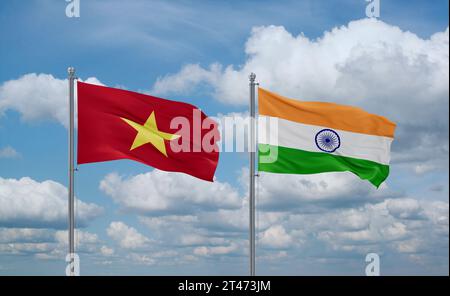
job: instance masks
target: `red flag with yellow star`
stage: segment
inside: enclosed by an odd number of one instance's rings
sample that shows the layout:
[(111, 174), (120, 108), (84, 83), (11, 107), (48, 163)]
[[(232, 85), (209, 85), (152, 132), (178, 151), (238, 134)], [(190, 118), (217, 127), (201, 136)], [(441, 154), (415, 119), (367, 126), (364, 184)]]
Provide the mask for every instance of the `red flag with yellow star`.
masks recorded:
[(78, 82), (77, 86), (78, 100), (78, 148), (77, 163), (81, 164), (122, 159), (129, 159), (143, 163), (164, 171), (182, 172), (212, 182), (218, 162), (219, 154), (217, 143), (220, 139), (217, 123), (207, 116), (193, 105), (159, 98), (124, 90)]

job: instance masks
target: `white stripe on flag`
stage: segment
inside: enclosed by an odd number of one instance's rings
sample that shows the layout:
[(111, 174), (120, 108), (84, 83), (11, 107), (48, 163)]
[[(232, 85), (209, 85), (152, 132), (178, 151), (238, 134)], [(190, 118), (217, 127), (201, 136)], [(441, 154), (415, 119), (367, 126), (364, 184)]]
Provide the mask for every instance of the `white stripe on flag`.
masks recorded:
[[(317, 146), (315, 140), (316, 134), (327, 127), (303, 124), (283, 119), (260, 115), (258, 120), (261, 122), (268, 122), (272, 124), (273, 120), (278, 120), (278, 129), (271, 127), (262, 128), (263, 125), (260, 123), (258, 133), (258, 143), (284, 147), (314, 152), (323, 152)], [(336, 151), (330, 154), (368, 160), (388, 165), (390, 161), (390, 147), (393, 139), (388, 137), (377, 136), (332, 129), (340, 136), (340, 146)]]

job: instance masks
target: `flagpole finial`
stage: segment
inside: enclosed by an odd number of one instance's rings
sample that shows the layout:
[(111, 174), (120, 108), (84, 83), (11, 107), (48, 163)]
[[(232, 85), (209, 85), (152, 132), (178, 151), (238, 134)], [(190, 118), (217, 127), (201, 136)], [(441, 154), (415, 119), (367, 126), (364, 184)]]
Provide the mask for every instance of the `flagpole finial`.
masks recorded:
[(253, 82), (254, 82), (256, 78), (256, 74), (252, 72), (249, 76), (250, 81)]
[(68, 67), (67, 71), (69, 75), (70, 76), (74, 76), (75, 72), (75, 68), (73, 67)]

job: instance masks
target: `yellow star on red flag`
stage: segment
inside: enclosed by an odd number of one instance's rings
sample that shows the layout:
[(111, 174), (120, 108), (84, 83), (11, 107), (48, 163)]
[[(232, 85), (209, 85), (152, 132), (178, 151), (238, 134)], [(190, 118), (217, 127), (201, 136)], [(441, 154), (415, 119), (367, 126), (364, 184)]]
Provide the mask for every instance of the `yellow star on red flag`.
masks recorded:
[(120, 118), (132, 127), (138, 132), (131, 146), (130, 151), (148, 143), (150, 143), (160, 152), (167, 157), (167, 153), (164, 141), (167, 140), (172, 140), (176, 139), (180, 137), (180, 135), (163, 132), (158, 129), (155, 116), (155, 112), (153, 110), (152, 112), (143, 125), (122, 117)]

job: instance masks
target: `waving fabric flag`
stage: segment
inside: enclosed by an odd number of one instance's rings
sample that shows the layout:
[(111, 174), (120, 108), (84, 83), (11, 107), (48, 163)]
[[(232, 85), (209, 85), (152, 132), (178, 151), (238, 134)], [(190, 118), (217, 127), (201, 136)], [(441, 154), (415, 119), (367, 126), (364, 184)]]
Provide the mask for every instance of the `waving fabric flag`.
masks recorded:
[(185, 103), (172, 101), (128, 91), (78, 82), (77, 86), (78, 96), (78, 164), (124, 159), (130, 159), (167, 171), (183, 172), (204, 180), (212, 181), (218, 163), (219, 151), (216, 142), (220, 140), (220, 135), (216, 123), (194, 106)]
[[(324, 102), (304, 102), (286, 98), (263, 89), (259, 87), (259, 118), (268, 120), (271, 116), (278, 119), (278, 131), (271, 129), (266, 136), (260, 138), (258, 142), (259, 152), (259, 171), (293, 174), (310, 174), (341, 171), (349, 171), (370, 182), (377, 187), (386, 179), (389, 173), (390, 147), (394, 137), (395, 124), (384, 117), (368, 113), (360, 108)], [(276, 160), (270, 163), (261, 160), (268, 151), (277, 151)], [(260, 135), (265, 133), (260, 131)]]

